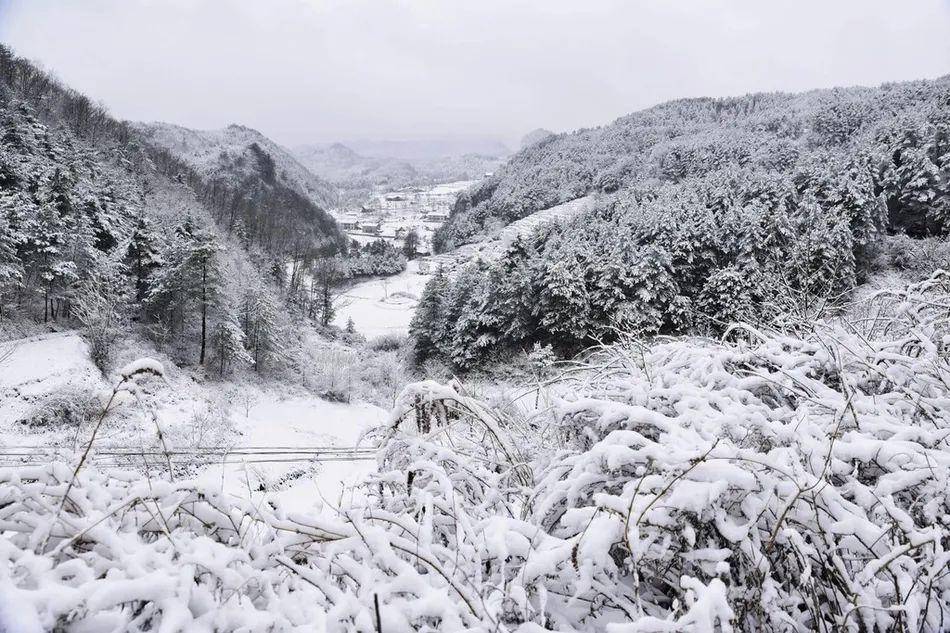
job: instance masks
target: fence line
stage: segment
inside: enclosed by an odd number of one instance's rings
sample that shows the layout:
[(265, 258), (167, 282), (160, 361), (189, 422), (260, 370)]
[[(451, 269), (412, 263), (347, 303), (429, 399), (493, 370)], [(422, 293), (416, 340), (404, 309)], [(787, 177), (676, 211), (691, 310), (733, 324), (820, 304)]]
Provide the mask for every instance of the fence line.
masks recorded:
[[(173, 449), (166, 452), (152, 448), (139, 448), (131, 446), (112, 446), (95, 449), (89, 458), (100, 466), (127, 466), (161, 464), (170, 461), (176, 465), (295, 463), (350, 462), (375, 460), (377, 448), (373, 447), (343, 446), (306, 446), (302, 447), (274, 446), (194, 447)], [(48, 464), (50, 460), (58, 456), (67, 459), (75, 451), (69, 448), (28, 445), (0, 446), (0, 466), (37, 466)]]

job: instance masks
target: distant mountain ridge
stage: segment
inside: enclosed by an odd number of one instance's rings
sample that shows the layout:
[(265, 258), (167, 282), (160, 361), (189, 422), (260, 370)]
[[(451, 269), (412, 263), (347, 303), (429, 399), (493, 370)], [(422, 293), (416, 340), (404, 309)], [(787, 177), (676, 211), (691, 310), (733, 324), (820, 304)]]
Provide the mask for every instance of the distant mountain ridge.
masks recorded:
[[(404, 186), (479, 179), (487, 172), (492, 172), (502, 164), (508, 153), (507, 148), (496, 142), (469, 143), (449, 141), (433, 143), (410, 141), (362, 141), (355, 148), (349, 144), (337, 143), (301, 145), (293, 148), (295, 157), (313, 173), (331, 182), (352, 196), (358, 196), (378, 187), (398, 188)], [(468, 151), (478, 148), (500, 153), (481, 154)], [(451, 153), (464, 150), (468, 153)], [(398, 157), (404, 153), (409, 157)]]
[(133, 123), (134, 127), (150, 142), (171, 152), (186, 162), (205, 177), (224, 172), (239, 170), (246, 165), (253, 152), (252, 148), (255, 144), (273, 160), (276, 177), (286, 185), (306, 197), (318, 207), (325, 209), (333, 207), (338, 202), (338, 192), (333, 185), (316, 176), (297, 160), (291, 152), (256, 130), (245, 126), (234, 124), (218, 130), (196, 130), (173, 124), (161, 122)]
[(512, 151), (498, 140), (490, 138), (450, 138), (448, 139), (386, 140), (362, 139), (344, 141), (345, 145), (361, 155), (369, 157), (392, 158), (410, 161), (426, 161), (455, 156), (474, 155), (501, 157), (509, 155)]

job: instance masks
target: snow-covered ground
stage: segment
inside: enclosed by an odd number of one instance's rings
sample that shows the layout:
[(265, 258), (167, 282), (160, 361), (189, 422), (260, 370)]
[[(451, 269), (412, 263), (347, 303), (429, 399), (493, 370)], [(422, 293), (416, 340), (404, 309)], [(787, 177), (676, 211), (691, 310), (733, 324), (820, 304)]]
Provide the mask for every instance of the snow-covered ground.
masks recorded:
[(100, 390), (106, 386), (98, 370), (89, 359), (88, 348), (85, 342), (73, 331), (31, 337), (15, 341), (0, 342), (0, 440), (17, 431), (20, 436), (29, 430), (16, 427), (17, 422), (49, 394), (75, 389)]
[(348, 320), (352, 319), (356, 330), (369, 338), (387, 334), (407, 334), (408, 330), (418, 299), (430, 276), (419, 272), (419, 260), (409, 262), (406, 270), (394, 276), (374, 279), (357, 284), (344, 294), (333, 323), (341, 327), (346, 327)]
[[(327, 402), (316, 398), (296, 396), (283, 399), (264, 395), (260, 401), (253, 404), (246, 413), (241, 410), (231, 417), (239, 437), (235, 444), (242, 446), (299, 449), (310, 446), (327, 446), (348, 447), (357, 446), (364, 431), (385, 421), (387, 413), (383, 409), (364, 403), (348, 404)], [(364, 476), (376, 468), (373, 461), (344, 461), (242, 464), (238, 458), (224, 466), (218, 465), (207, 467), (200, 477), (204, 481), (223, 486), (225, 491), (244, 497), (248, 496), (249, 481), (251, 490), (259, 482), (265, 482), (273, 495), (284, 501), (286, 505), (302, 511), (324, 509), (326, 503), (331, 509), (348, 503), (347, 492)]]
[[(308, 447), (351, 447), (357, 445), (362, 432), (384, 421), (388, 412), (367, 403), (329, 403), (299, 389), (195, 382), (195, 377), (166, 363), (166, 382), (153, 378), (142, 388), (172, 451), (200, 447), (281, 447), (298, 450)], [(75, 459), (74, 448), (84, 446), (97, 416), (119, 378), (115, 376), (106, 381), (89, 359), (87, 344), (76, 332), (65, 332), (0, 343), (0, 451), (15, 446), (63, 447), (55, 455), (67, 461)], [(261, 463), (259, 459), (228, 456), (226, 465), (200, 466), (199, 478), (223, 487), (225, 491), (244, 497), (264, 487), (299, 510), (322, 509), (325, 501), (333, 508), (348, 500), (341, 493), (376, 466), (374, 461), (302, 461)], [(101, 427), (94, 446), (101, 448), (156, 446), (155, 424), (142, 413), (132, 398), (121, 393)], [(54, 424), (35, 423), (38, 411), (66, 399), (79, 403), (72, 409), (88, 413), (80, 429), (74, 417)]]

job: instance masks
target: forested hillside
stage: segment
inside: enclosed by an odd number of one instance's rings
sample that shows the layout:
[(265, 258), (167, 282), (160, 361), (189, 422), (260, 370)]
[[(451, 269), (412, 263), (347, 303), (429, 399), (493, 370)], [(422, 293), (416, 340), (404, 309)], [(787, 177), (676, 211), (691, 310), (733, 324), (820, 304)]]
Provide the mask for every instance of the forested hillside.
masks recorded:
[(815, 92), (798, 95), (762, 94), (733, 99), (696, 99), (673, 102), (625, 117), (606, 127), (550, 137), (522, 150), (497, 174), (460, 197), (450, 220), (436, 236), (443, 249), (535, 211), (594, 192), (601, 197), (593, 210), (565, 225), (543, 227), (530, 239), (517, 242), (498, 263), (474, 265), (451, 279), (440, 276), (428, 288), (414, 327), (418, 358), (440, 357), (456, 367), (472, 367), (497, 351), (547, 343), (567, 354), (597, 340), (609, 340), (616, 326), (645, 334), (717, 331), (736, 320), (774, 320), (810, 306), (835, 304), (868, 272), (878, 251), (879, 237), (889, 231), (919, 237), (946, 232), (950, 204), (950, 78), (933, 81)]
[(237, 125), (214, 131), (197, 131), (166, 123), (137, 124), (132, 125), (149, 145), (165, 150), (191, 167), (200, 176), (206, 199), (221, 210), (216, 219), (231, 233), (240, 224), (240, 229), (271, 252), (285, 251), (288, 243), (296, 241), (302, 235), (312, 240), (325, 241), (328, 246), (344, 244), (343, 239), (334, 222), (325, 210), (338, 202), (337, 188), (313, 175), (284, 149), (255, 130)]
[[(5, 47), (0, 47), (0, 303), (3, 318), (84, 326), (95, 361), (106, 370), (115, 338), (133, 330), (148, 336), (168, 354), (184, 363), (210, 364), (220, 375), (239, 362), (263, 371), (289, 361), (289, 313), (315, 314), (320, 298), (316, 286), (303, 284), (303, 271), (319, 257), (345, 250), (347, 245), (333, 222), (305, 196), (277, 180), (272, 161), (263, 149), (244, 177), (215, 178), (206, 176), (171, 153), (142, 139), (134, 127), (116, 120), (80, 93), (64, 86)], [(284, 262), (294, 262), (295, 278), (287, 279)]]
[(939, 156), (924, 156), (936, 133), (933, 126), (947, 110), (948, 77), (933, 81), (889, 84), (876, 88), (853, 88), (815, 91), (798, 95), (770, 93), (723, 99), (702, 98), (674, 101), (626, 116), (607, 126), (551, 136), (520, 151), (492, 178), (485, 181), (459, 201), (452, 218), (439, 235), (443, 248), (476, 238), (495, 218), (505, 224), (536, 211), (594, 192), (610, 193), (625, 188), (680, 182), (739, 167), (763, 173), (788, 173), (810, 162), (822, 162), (825, 156), (864, 156), (875, 177), (875, 192), (890, 183), (892, 195), (886, 199), (898, 226), (917, 233), (936, 228), (936, 218), (925, 218), (912, 199), (901, 197), (894, 187), (900, 178), (911, 179), (915, 170), (926, 173), (940, 167)]

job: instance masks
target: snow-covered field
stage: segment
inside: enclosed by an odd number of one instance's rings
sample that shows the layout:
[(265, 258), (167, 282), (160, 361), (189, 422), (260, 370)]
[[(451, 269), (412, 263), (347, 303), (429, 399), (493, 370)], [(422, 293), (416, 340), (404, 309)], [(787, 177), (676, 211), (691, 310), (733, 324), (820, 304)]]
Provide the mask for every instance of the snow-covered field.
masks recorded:
[(405, 271), (394, 276), (374, 279), (357, 284), (345, 293), (335, 316), (334, 324), (344, 328), (351, 318), (356, 330), (368, 338), (389, 334), (406, 335), (418, 300), (430, 276), (419, 272), (419, 261), (410, 261)]
[[(231, 416), (240, 439), (235, 444), (243, 446), (299, 449), (310, 446), (353, 447), (359, 445), (362, 433), (386, 421), (386, 411), (365, 403), (349, 404), (328, 402), (315, 398), (302, 396), (279, 398), (265, 395), (261, 400), (251, 405), (246, 415), (242, 410)], [(322, 511), (327, 502), (332, 509), (347, 504), (350, 499), (346, 494), (361, 478), (375, 469), (375, 462), (370, 460), (275, 463), (244, 463), (238, 458), (225, 465), (208, 466), (198, 480), (222, 486), (225, 491), (238, 496), (248, 496), (248, 476), (252, 482), (266, 482), (274, 495), (288, 506), (300, 511)]]

